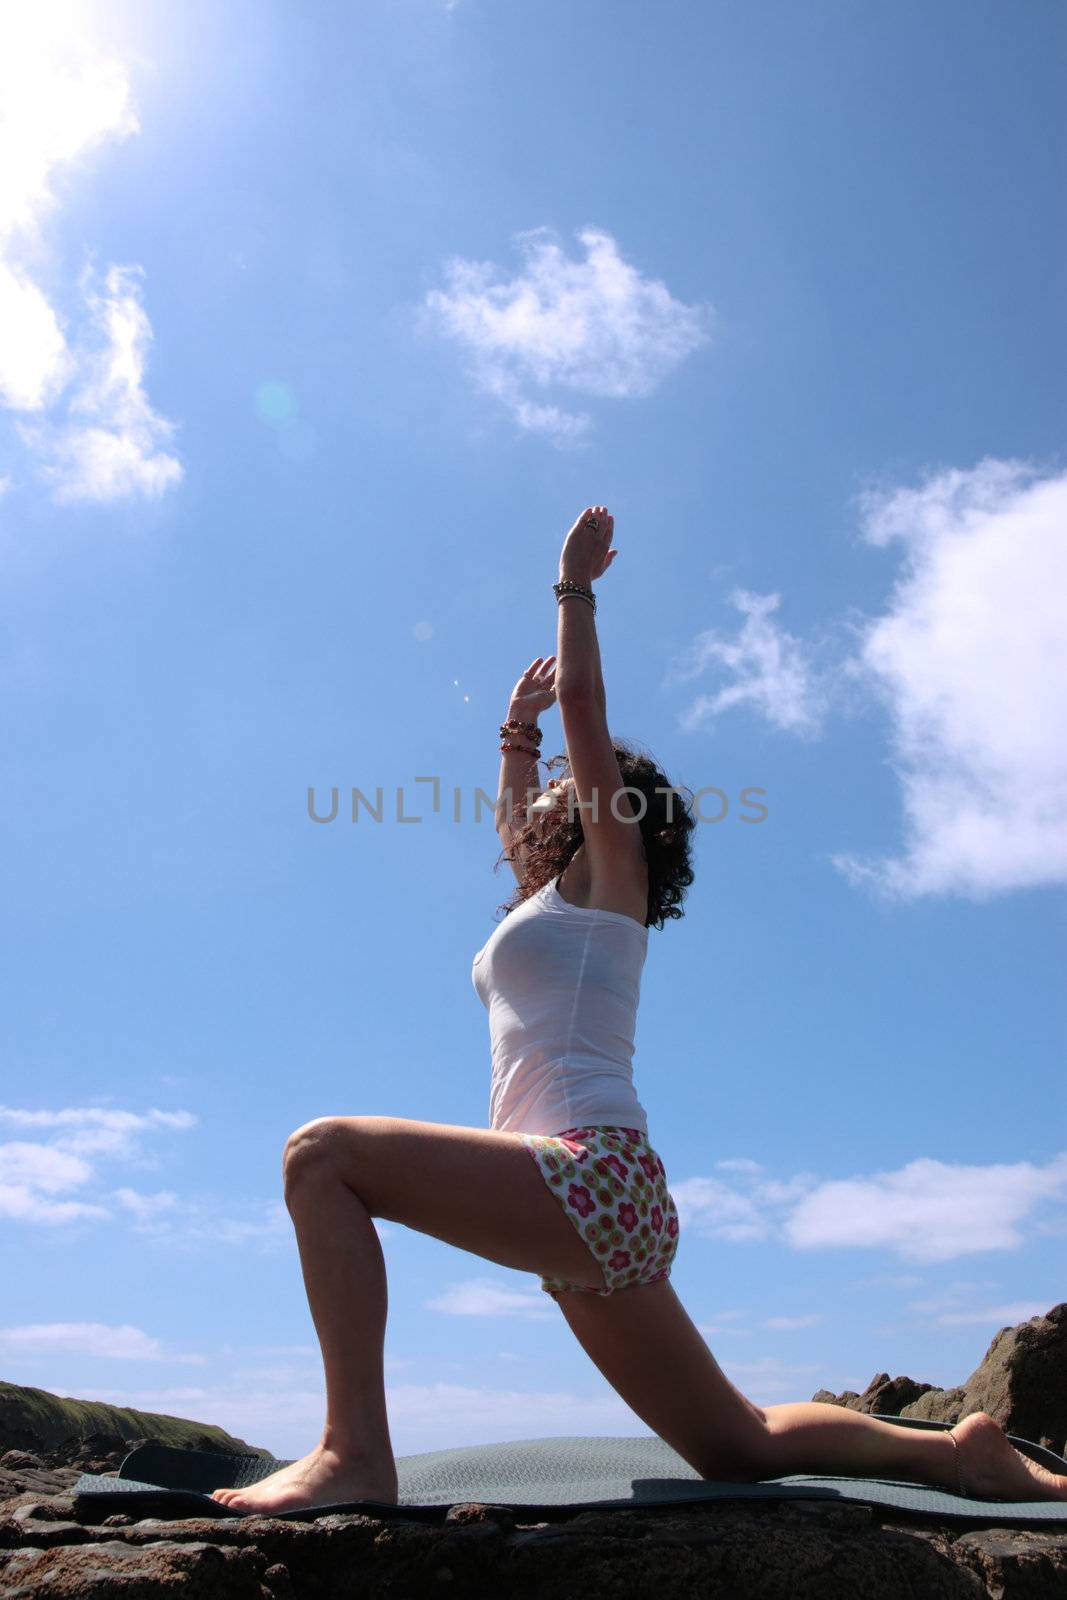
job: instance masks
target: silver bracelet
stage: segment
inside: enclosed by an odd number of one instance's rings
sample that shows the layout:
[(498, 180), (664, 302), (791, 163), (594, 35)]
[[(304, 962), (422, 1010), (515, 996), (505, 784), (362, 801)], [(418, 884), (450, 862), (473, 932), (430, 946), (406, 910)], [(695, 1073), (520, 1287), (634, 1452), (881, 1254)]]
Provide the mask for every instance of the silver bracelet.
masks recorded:
[(596, 607), (595, 599), (591, 599), (586, 595), (578, 591), (565, 592), (557, 596), (557, 604), (568, 598), (581, 598), (591, 605), (595, 613)]

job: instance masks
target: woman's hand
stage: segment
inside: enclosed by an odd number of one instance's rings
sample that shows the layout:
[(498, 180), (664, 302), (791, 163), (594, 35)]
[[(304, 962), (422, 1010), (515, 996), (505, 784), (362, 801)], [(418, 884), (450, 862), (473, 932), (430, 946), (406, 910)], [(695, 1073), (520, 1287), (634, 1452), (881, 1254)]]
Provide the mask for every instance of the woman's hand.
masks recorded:
[(518, 680), (512, 693), (509, 705), (509, 716), (521, 721), (532, 721), (555, 702), (555, 668), (556, 656), (537, 658)]
[[(602, 576), (618, 551), (610, 548), (614, 519), (604, 506), (586, 507), (566, 537), (560, 559), (560, 577), (588, 583)], [(598, 524), (595, 529), (590, 524), (590, 518)]]

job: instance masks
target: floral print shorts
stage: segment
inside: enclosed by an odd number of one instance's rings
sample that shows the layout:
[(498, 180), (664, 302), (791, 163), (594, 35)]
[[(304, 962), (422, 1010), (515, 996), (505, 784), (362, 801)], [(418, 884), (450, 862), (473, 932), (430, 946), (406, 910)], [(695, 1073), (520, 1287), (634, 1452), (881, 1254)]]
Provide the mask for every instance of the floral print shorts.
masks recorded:
[(669, 1192), (664, 1164), (642, 1131), (619, 1126), (583, 1126), (552, 1136), (522, 1134), (523, 1142), (602, 1269), (608, 1287), (592, 1290), (551, 1277), (541, 1277), (541, 1289), (554, 1297), (558, 1292), (579, 1289), (602, 1296), (639, 1284), (650, 1284), (669, 1277), (678, 1242), (679, 1222), (674, 1200)]

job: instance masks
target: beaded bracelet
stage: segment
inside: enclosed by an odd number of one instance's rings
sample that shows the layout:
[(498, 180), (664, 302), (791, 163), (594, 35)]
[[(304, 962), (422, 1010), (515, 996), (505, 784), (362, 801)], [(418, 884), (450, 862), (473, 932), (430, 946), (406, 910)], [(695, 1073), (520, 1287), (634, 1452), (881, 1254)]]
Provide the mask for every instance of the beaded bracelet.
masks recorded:
[(508, 732), (517, 732), (533, 739), (538, 742), (543, 738), (543, 732), (536, 723), (528, 722), (523, 722), (517, 719), (508, 719), (500, 725), (500, 737), (505, 737)]
[(581, 593), (592, 599), (594, 595), (592, 588), (575, 580), (564, 578), (551, 586), (558, 599), (565, 593)]
[(558, 604), (562, 599), (577, 595), (586, 600), (592, 606), (595, 615), (597, 605), (596, 598), (591, 587), (580, 584), (576, 580), (564, 579), (552, 585)]
[(505, 752), (514, 751), (528, 754), (539, 759), (540, 750), (533, 750), (523, 746), (507, 741), (500, 745), (501, 752)]

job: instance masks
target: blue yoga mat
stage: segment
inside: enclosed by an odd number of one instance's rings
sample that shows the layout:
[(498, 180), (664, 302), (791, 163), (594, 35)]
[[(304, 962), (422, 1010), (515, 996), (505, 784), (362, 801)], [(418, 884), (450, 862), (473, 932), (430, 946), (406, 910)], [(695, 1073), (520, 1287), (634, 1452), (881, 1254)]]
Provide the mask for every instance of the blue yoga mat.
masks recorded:
[[(653, 1436), (621, 1437), (590, 1436), (542, 1438), (455, 1448), (397, 1457), (399, 1503), (348, 1502), (270, 1515), (302, 1520), (338, 1513), (417, 1517), (436, 1521), (452, 1505), (470, 1502), (507, 1506), (534, 1518), (562, 1511), (667, 1508), (714, 1501), (818, 1499), (867, 1503), (936, 1520), (956, 1519), (985, 1524), (1067, 1524), (1067, 1502), (979, 1499), (904, 1480), (797, 1474), (753, 1484), (706, 1481), (663, 1441)], [(144, 1443), (122, 1461), (118, 1478), (83, 1473), (71, 1493), (101, 1518), (115, 1510), (167, 1518), (205, 1516), (250, 1516), (258, 1513), (223, 1506), (209, 1497), (213, 1488), (249, 1486), (290, 1463), (265, 1455), (228, 1455)], [(1016, 1450), (1056, 1472), (1067, 1475), (1067, 1460), (1030, 1441), (1007, 1434)], [(874, 1414), (880, 1420), (903, 1426), (945, 1430), (949, 1424)]]

